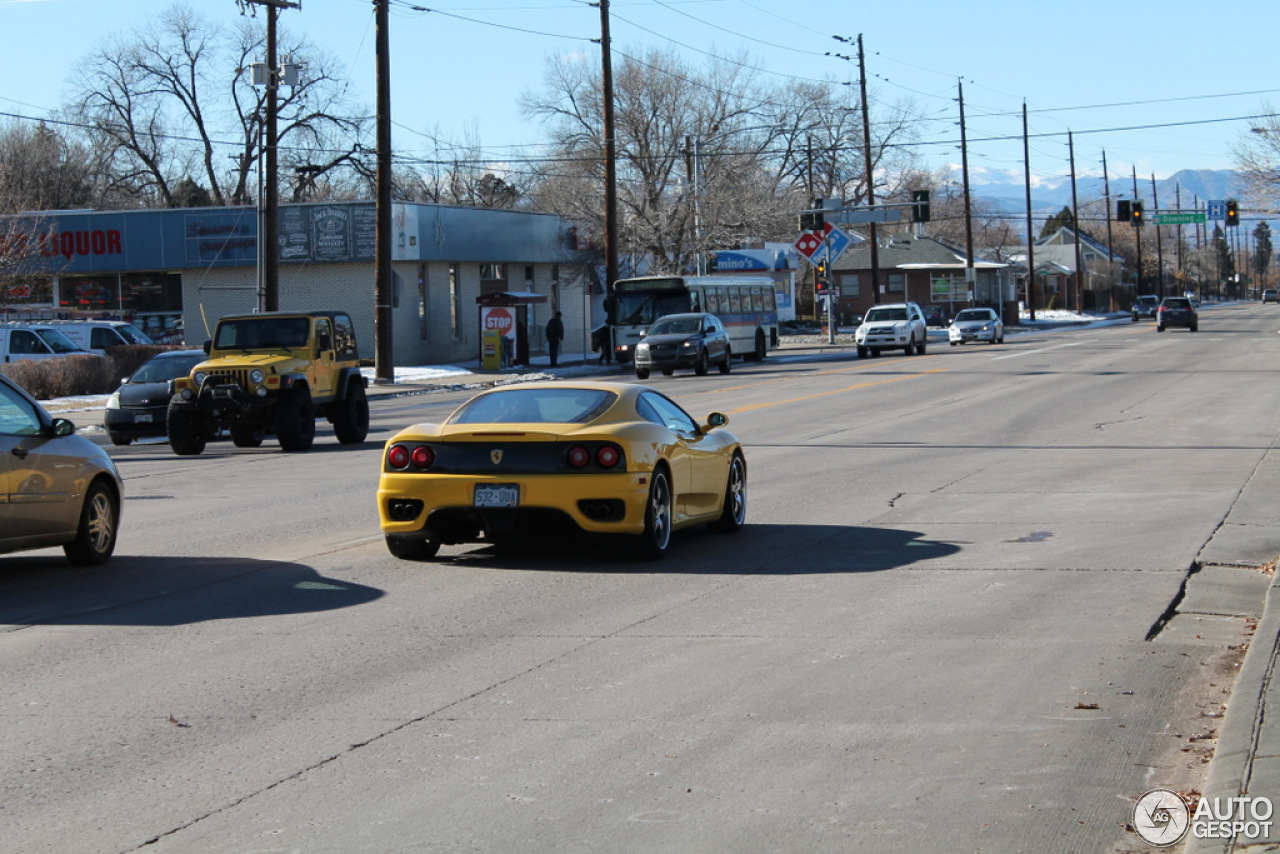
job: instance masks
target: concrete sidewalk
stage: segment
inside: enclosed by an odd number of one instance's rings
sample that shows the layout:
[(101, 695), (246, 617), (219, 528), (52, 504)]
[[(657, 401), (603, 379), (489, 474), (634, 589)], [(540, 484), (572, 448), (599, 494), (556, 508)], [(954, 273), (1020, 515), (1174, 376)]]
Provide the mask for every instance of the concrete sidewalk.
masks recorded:
[[(1280, 646), (1280, 582), (1275, 573), (1275, 562), (1280, 553), (1280, 519), (1276, 512), (1276, 499), (1280, 492), (1280, 455), (1267, 455), (1250, 480), (1221, 526), (1202, 550), (1198, 559), (1201, 569), (1188, 584), (1189, 593), (1198, 577), (1232, 577), (1247, 584), (1236, 596), (1207, 607), (1210, 613), (1250, 616), (1259, 608), (1258, 592), (1262, 592), (1259, 620), (1230, 697), (1202, 796), (1212, 804), (1242, 796), (1265, 797), (1280, 806), (1280, 682), (1274, 678)], [(1197, 854), (1243, 850), (1275, 850), (1280, 847), (1280, 815), (1274, 816), (1269, 831), (1260, 837), (1219, 840), (1186, 837), (1183, 850)], [(1195, 607), (1187, 596), (1179, 606), (1179, 612)]]

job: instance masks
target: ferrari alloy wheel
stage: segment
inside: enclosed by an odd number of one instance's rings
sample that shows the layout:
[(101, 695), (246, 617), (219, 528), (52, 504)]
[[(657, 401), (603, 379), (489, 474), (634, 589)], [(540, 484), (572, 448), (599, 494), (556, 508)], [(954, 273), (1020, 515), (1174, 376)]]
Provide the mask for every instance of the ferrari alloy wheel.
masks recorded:
[(392, 555), (402, 560), (423, 561), (431, 560), (438, 552), (440, 545), (439, 541), (433, 538), (407, 537), (401, 537), (386, 535), (385, 539), (388, 550)]
[(735, 452), (729, 470), (721, 517), (711, 526), (714, 530), (724, 532), (736, 532), (742, 529), (745, 522), (747, 502), (746, 475), (745, 461), (739, 453)]
[(672, 498), (669, 480), (665, 469), (659, 468), (654, 471), (645, 512), (645, 529), (641, 536), (640, 551), (641, 556), (650, 559), (658, 559), (663, 555), (669, 544), (672, 531)]

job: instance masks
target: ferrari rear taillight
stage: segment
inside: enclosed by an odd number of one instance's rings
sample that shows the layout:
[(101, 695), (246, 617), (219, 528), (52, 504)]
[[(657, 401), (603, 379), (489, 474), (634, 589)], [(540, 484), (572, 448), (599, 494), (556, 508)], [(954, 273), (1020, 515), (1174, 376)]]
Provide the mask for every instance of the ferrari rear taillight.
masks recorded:
[(435, 461), (435, 453), (430, 447), (424, 446), (419, 446), (414, 448), (411, 454), (411, 462), (414, 467), (420, 469), (426, 469), (431, 467)]
[(585, 447), (580, 445), (576, 445), (569, 448), (566, 457), (567, 463), (573, 468), (583, 468), (590, 462), (591, 458), (590, 451)]
[(387, 452), (387, 464), (390, 468), (397, 469), (403, 469), (407, 467), (410, 461), (410, 451), (404, 445), (392, 445)]
[(429, 469), (435, 462), (435, 454), (432, 448), (424, 445), (412, 446), (401, 445), (397, 444), (390, 447), (387, 452), (386, 457), (387, 466), (392, 469), (403, 470), (410, 468), (421, 470)]
[(596, 455), (597, 463), (603, 468), (611, 468), (617, 465), (621, 456), (619, 449), (611, 445), (604, 445), (599, 448)]

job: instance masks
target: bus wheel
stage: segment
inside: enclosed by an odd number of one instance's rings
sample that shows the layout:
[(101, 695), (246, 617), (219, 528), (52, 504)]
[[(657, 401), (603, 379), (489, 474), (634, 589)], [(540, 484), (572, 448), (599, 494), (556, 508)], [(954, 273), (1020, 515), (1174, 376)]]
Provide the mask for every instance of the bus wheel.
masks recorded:
[(755, 340), (755, 346), (753, 356), (754, 360), (759, 362), (764, 360), (766, 356), (766, 340), (763, 330), (757, 330)]

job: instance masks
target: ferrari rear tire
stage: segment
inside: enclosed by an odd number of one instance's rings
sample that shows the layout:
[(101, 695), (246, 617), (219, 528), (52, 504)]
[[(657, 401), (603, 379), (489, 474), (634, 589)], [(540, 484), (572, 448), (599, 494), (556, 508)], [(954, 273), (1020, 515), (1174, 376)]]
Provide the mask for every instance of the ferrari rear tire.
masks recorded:
[(729, 533), (740, 531), (745, 522), (747, 503), (747, 482), (745, 461), (740, 453), (735, 453), (729, 469), (722, 513), (717, 521), (711, 524), (713, 530)]
[(387, 535), (385, 539), (388, 550), (395, 557), (403, 560), (422, 561), (428, 561), (435, 557), (440, 547), (439, 541), (433, 538), (423, 538), (395, 537)]
[(672, 533), (673, 511), (672, 495), (667, 472), (664, 468), (658, 468), (653, 473), (645, 510), (644, 531), (640, 536), (639, 556), (648, 559), (660, 559), (668, 547)]

